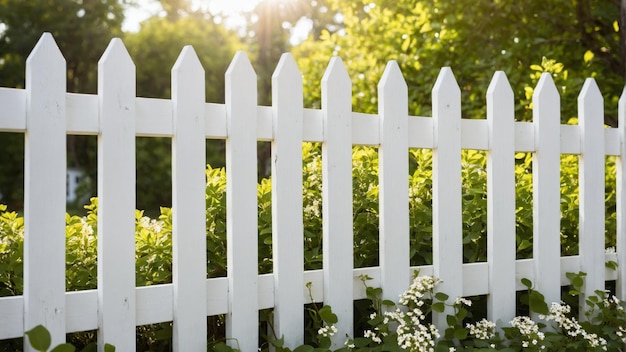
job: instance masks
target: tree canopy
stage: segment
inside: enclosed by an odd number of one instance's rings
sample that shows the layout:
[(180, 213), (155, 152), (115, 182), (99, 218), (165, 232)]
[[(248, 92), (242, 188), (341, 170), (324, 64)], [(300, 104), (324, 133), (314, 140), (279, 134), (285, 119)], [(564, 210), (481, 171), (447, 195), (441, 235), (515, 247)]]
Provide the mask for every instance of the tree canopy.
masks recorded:
[(532, 89), (538, 78), (537, 72), (549, 71), (553, 74), (562, 95), (564, 122), (576, 115), (576, 97), (585, 77), (597, 77), (606, 99), (608, 116), (606, 124), (616, 125), (616, 104), (624, 83), (624, 66), (620, 53), (619, 17), (620, 3), (614, 0), (538, 1), (489, 0), (457, 1), (429, 0), (422, 1), (408, 0), (361, 0), (352, 2), (330, 0), (333, 9), (342, 15), (344, 28), (333, 33), (324, 30), (319, 37), (311, 37), (295, 49), (295, 54), (305, 78), (307, 104), (319, 106), (319, 81), (328, 60), (335, 55), (342, 56), (353, 80), (354, 90), (353, 106), (357, 111), (372, 112), (376, 110), (376, 85), (388, 60), (397, 60), (409, 85), (411, 115), (430, 115), (430, 92), (441, 66), (451, 66), (463, 93), (464, 117), (484, 117), (484, 96), (494, 71), (501, 70), (506, 71), (520, 105), (517, 119), (527, 119), (531, 116), (522, 107), (529, 107)]
[[(551, 72), (561, 93), (563, 123), (577, 115), (576, 97), (586, 77), (596, 77), (605, 98), (606, 124), (615, 126), (617, 121), (617, 101), (624, 85), (626, 48), (623, 29), (626, 11), (620, 0), (555, 0), (551, 1), (477, 0), (446, 1), (442, 0), (261, 0), (247, 15), (248, 23), (245, 28), (225, 28), (222, 18), (194, 5), (192, 0), (159, 0), (164, 11), (143, 22), (137, 33), (123, 33), (121, 27), (127, 7), (135, 5), (135, 0), (0, 0), (0, 85), (23, 88), (26, 58), (43, 32), (51, 31), (66, 58), (68, 70), (68, 92), (96, 93), (97, 61), (112, 37), (121, 36), (137, 66), (137, 91), (139, 96), (170, 98), (170, 70), (184, 45), (193, 45), (205, 69), (207, 102), (224, 102), (224, 73), (235, 51), (241, 49), (248, 51), (259, 78), (259, 104), (271, 104), (271, 76), (282, 52), (292, 51), (304, 76), (305, 106), (320, 106), (320, 80), (331, 57), (338, 55), (343, 58), (352, 79), (354, 111), (374, 113), (377, 108), (377, 84), (388, 60), (398, 60), (409, 88), (410, 114), (430, 116), (432, 88), (441, 66), (451, 66), (462, 91), (464, 118), (482, 118), (485, 114), (485, 93), (495, 70), (505, 70), (518, 101), (517, 120), (529, 120), (533, 88), (542, 72)], [(157, 209), (159, 205), (170, 205), (170, 162), (169, 141), (147, 138), (137, 142), (138, 180), (138, 207)], [(0, 190), (3, 200), (18, 210), (21, 204), (23, 135), (2, 133), (0, 137), (6, 152), (0, 155)], [(68, 166), (82, 166), (95, 180), (96, 150), (94, 137), (70, 136), (68, 140)], [(309, 39), (301, 43), (290, 43), (291, 32), (300, 21), (308, 22), (311, 28)], [(223, 144), (208, 146), (208, 162), (218, 166), (223, 164)], [(260, 176), (267, 176), (268, 144), (259, 146)]]

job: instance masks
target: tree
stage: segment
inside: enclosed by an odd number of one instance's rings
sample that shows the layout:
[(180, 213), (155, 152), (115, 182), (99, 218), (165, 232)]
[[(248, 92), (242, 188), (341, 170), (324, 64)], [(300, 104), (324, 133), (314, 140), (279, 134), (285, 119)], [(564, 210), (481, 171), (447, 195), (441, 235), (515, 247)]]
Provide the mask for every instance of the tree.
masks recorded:
[[(145, 97), (166, 98), (171, 97), (171, 69), (184, 45), (193, 45), (205, 70), (207, 102), (224, 103), (224, 74), (235, 52), (241, 48), (239, 37), (234, 33), (215, 23), (209, 14), (193, 13), (174, 20), (169, 16), (150, 18), (142, 24), (139, 32), (127, 34), (125, 43), (131, 56), (136, 64), (137, 80), (137, 95)], [(158, 214), (159, 206), (171, 206), (171, 140), (167, 138), (158, 138), (150, 137), (137, 139), (137, 209), (148, 210), (149, 215)], [(207, 145), (207, 161), (217, 167), (224, 165), (224, 145), (222, 141), (208, 140)]]
[[(67, 89), (71, 92), (96, 93), (97, 61), (112, 38), (120, 35), (125, 1), (112, 0), (90, 1), (68, 0), (0, 0), (0, 81), (3, 86), (16, 87), (20, 88), (24, 87), (26, 59), (44, 31), (51, 32), (67, 61)], [(23, 200), (23, 165), (24, 143), (22, 134), (1, 133), (0, 140), (6, 151), (0, 155), (0, 190), (2, 201), (14, 209), (21, 209)], [(88, 156), (94, 150), (88, 146), (96, 144), (83, 137), (69, 136), (68, 141), (68, 166), (96, 167), (95, 159)], [(86, 165), (78, 160), (92, 160), (93, 164)]]
[[(312, 38), (294, 50), (304, 75), (307, 103), (314, 106), (319, 106), (319, 82), (326, 64), (333, 55), (342, 56), (352, 77), (355, 91), (353, 102), (356, 111), (375, 112), (377, 103), (376, 85), (388, 60), (398, 60), (409, 86), (410, 113), (416, 115), (430, 115), (430, 92), (441, 66), (452, 66), (462, 91), (464, 117), (484, 117), (484, 97), (494, 70), (505, 70), (522, 106), (529, 106), (528, 87), (532, 87), (535, 71), (550, 69), (546, 65), (554, 60), (561, 65), (555, 78), (562, 94), (563, 120), (576, 116), (576, 97), (584, 79), (589, 76), (597, 77), (606, 99), (607, 124), (616, 125), (616, 102), (623, 86), (624, 66), (621, 62), (619, 39), (619, 2), (614, 0), (541, 1), (485, 0), (474, 1), (408, 0), (393, 1), (389, 0), (345, 2), (330, 0), (343, 16), (345, 29), (334, 33), (323, 32), (319, 38)], [(529, 119), (529, 112), (520, 107), (517, 119)]]

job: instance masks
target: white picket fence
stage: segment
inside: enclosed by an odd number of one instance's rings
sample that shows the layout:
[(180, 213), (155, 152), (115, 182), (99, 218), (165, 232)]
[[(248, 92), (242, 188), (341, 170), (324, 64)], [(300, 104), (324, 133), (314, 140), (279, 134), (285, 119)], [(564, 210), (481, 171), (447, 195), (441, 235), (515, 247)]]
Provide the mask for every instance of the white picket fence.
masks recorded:
[[(192, 47), (185, 47), (172, 70), (172, 100), (135, 97), (135, 67), (120, 39), (113, 40), (98, 63), (98, 95), (67, 93), (65, 61), (51, 34), (44, 34), (27, 61), (26, 89), (0, 88), (0, 130), (25, 133), (25, 201), (24, 296), (0, 298), (0, 339), (19, 337), (39, 323), (51, 330), (54, 344), (64, 341), (65, 333), (97, 329), (100, 346), (107, 341), (122, 351), (135, 350), (135, 326), (173, 320), (175, 350), (182, 351), (206, 350), (206, 316), (226, 314), (227, 333), (242, 351), (257, 351), (258, 309), (274, 308), (276, 334), (285, 336), (286, 345), (295, 346), (303, 342), (303, 305), (311, 301), (304, 284), (311, 281), (314, 300), (330, 304), (339, 317), (335, 346), (341, 346), (352, 332), (353, 300), (366, 297), (357, 275), (366, 274), (374, 279), (370, 285), (383, 287), (385, 298), (394, 299), (408, 286), (414, 268), (409, 266), (408, 147), (433, 149), (433, 265), (419, 268), (423, 274), (435, 274), (444, 281), (441, 289), (452, 296), (488, 295), (488, 318), (507, 323), (515, 314), (515, 291), (522, 289), (520, 278), (530, 278), (549, 301), (560, 301), (560, 285), (567, 283), (564, 272), (586, 271), (586, 292), (604, 288), (604, 280), (617, 280), (618, 297), (626, 299), (626, 219), (625, 212), (626, 98), (619, 100), (619, 128), (603, 128), (603, 99), (593, 79), (587, 80), (579, 97), (579, 125), (560, 125), (559, 94), (549, 74), (543, 75), (533, 95), (533, 122), (514, 122), (514, 96), (504, 73), (497, 71), (487, 92), (487, 120), (462, 120), (460, 90), (450, 69), (443, 67), (433, 89), (433, 118), (408, 116), (407, 87), (397, 64), (390, 61), (379, 84), (379, 112), (376, 116), (351, 112), (351, 81), (340, 58), (333, 58), (322, 80), (322, 110), (303, 109), (302, 78), (291, 55), (282, 56), (272, 80), (272, 107), (257, 106), (256, 75), (245, 54), (238, 52), (226, 74), (226, 104), (205, 103), (204, 72)], [(135, 159), (135, 136), (164, 136), (173, 138), (173, 284), (136, 287), (134, 255)], [(66, 134), (98, 134), (98, 290), (65, 292), (65, 234)], [(378, 145), (380, 158), (380, 267), (353, 269), (351, 149), (353, 145)], [(205, 222), (205, 138), (226, 139), (228, 277), (206, 279)], [(467, 264), (462, 263), (461, 149), (487, 150), (488, 160), (488, 262)], [(301, 142), (323, 142), (323, 270), (303, 271), (302, 176)], [(273, 274), (258, 275), (256, 140), (272, 141)], [(560, 257), (559, 233), (560, 229), (560, 154), (580, 154), (580, 256)], [(515, 260), (515, 197), (514, 156), (516, 152), (533, 152), (534, 259)], [(604, 155), (618, 156), (617, 254), (606, 254), (604, 239)], [(619, 262), (618, 271), (605, 270), (605, 259)]]

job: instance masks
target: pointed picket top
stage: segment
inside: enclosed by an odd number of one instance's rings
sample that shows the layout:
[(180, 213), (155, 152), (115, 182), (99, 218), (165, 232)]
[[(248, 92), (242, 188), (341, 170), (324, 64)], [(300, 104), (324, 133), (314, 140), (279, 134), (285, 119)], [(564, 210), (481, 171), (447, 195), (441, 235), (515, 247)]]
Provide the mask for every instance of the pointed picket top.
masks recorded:
[(460, 103), (461, 95), (460, 88), (450, 67), (443, 67), (440, 71), (432, 91), (433, 117), (435, 117), (439, 114), (450, 109), (454, 109), (450, 114), (460, 117), (461, 112), (460, 109)]
[(349, 85), (351, 88), (351, 81), (349, 75), (345, 66), (341, 58), (336, 56), (331, 59), (322, 79), (322, 90), (327, 89), (331, 87), (345, 87), (345, 85)]
[(560, 98), (557, 88), (550, 74), (546, 72), (541, 75), (541, 76), (539, 81), (534, 91), (532, 98), (533, 106), (545, 100), (548, 101), (552, 101), (555, 99), (559, 100)]
[(598, 118), (603, 120), (604, 116), (603, 115), (595, 116), (594, 112), (598, 111), (604, 107), (603, 97), (597, 84), (594, 78), (587, 78), (580, 93), (578, 97), (579, 113), (583, 113), (578, 117), (580, 118), (579, 123), (584, 123), (583, 120), (587, 120), (587, 118)]
[(172, 69), (172, 73), (174, 77), (182, 75), (186, 77), (186, 79), (191, 79), (195, 77), (204, 77), (205, 73), (204, 69), (192, 45), (188, 45), (183, 48), (176, 61)]
[(487, 98), (492, 100), (495, 103), (503, 100), (508, 101), (514, 98), (513, 91), (506, 75), (503, 71), (497, 71), (494, 75), (491, 81), (487, 91)]
[[(626, 176), (626, 88), (625, 86), (618, 102), (618, 127), (621, 141), (620, 146), (620, 157), (617, 158), (618, 163), (617, 174), (617, 227), (617, 241), (616, 245), (618, 258), (617, 259), (618, 263), (626, 263), (626, 217), (624, 216), (626, 207)], [(626, 300), (626, 270), (618, 270), (618, 275), (616, 287), (616, 294), (620, 300)]]
[(228, 85), (228, 81), (234, 79), (244, 79), (249, 80), (254, 79), (256, 82), (256, 73), (246, 54), (242, 51), (238, 51), (235, 55), (228, 68), (225, 74), (227, 83)]
[(66, 62), (58, 46), (51, 33), (45, 31), (29, 55), (26, 61), (27, 79), (33, 69), (36, 69), (49, 72), (61, 72), (65, 75), (66, 66)]
[(123, 72), (123, 70), (128, 70), (128, 68), (132, 67), (133, 73), (134, 76), (134, 64), (125, 46), (120, 38), (113, 38), (110, 42), (98, 63), (99, 70), (105, 69), (109, 69), (114, 70), (118, 72)]
[(388, 99), (393, 95), (403, 96), (408, 94), (408, 90), (407, 85), (400, 68), (396, 60), (392, 60), (388, 62), (383, 74), (379, 82), (378, 86), (378, 90), (384, 94)]
[(409, 171), (406, 155), (408, 148), (408, 88), (396, 61), (389, 61), (378, 85), (378, 110), (380, 129), (379, 168), (379, 205), (380, 225), (379, 244), (381, 275), (381, 286), (383, 290), (383, 299), (396, 299), (404, 290), (410, 279), (407, 269), (410, 265), (409, 258), (409, 209), (408, 180), (406, 175)]
[(297, 81), (302, 82), (302, 75), (292, 54), (288, 53), (284, 53), (281, 57), (277, 66), (272, 76), (272, 82), (275, 83), (282, 82), (282, 81), (291, 83), (295, 84)]

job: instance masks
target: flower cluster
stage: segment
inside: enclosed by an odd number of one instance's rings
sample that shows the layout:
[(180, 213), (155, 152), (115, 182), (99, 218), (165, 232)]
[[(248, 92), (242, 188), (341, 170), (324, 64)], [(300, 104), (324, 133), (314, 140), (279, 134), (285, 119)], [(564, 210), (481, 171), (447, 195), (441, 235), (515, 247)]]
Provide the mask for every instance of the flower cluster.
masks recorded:
[(158, 234), (162, 231), (164, 226), (164, 222), (160, 220), (152, 219), (148, 217), (144, 216), (139, 219), (138, 224), (140, 227)]
[(441, 283), (441, 280), (432, 276), (417, 276), (412, 282), (408, 289), (404, 293), (400, 295), (399, 303), (403, 305), (409, 305), (412, 303), (418, 307), (424, 304), (423, 298), (426, 293), (432, 291), (438, 283)]
[(337, 333), (338, 329), (333, 325), (330, 326), (326, 325), (325, 325), (318, 330), (318, 335), (322, 336), (323, 337), (331, 337)]
[[(452, 300), (444, 293), (435, 291), (436, 286), (442, 281), (433, 276), (417, 276), (406, 291), (400, 295), (400, 304), (385, 311), (382, 306), (393, 306), (380, 300), (380, 289), (370, 290), (367, 286), (368, 298), (375, 302), (372, 306), (377, 313), (370, 314), (369, 324), (373, 327), (363, 333), (363, 337), (347, 341), (346, 346), (352, 351), (388, 350), (386, 348), (398, 348), (412, 352), (441, 351), (510, 350), (537, 351), (550, 350), (597, 351), (621, 351), (626, 341), (626, 312), (624, 304), (616, 297), (604, 291), (596, 291), (596, 295), (587, 298), (588, 309), (585, 313), (588, 319), (581, 322), (572, 317), (572, 308), (564, 303), (553, 303), (550, 308), (543, 299), (543, 306), (531, 311), (546, 313), (538, 316), (540, 320), (534, 321), (529, 316), (518, 316), (509, 321), (510, 327), (501, 326), (497, 327), (496, 323), (485, 319), (467, 323), (472, 314), (466, 309), (472, 305), (472, 300), (462, 297)], [(437, 327), (429, 322), (435, 312), (446, 314), (447, 327), (441, 335)], [(532, 290), (529, 282), (529, 294), (535, 293), (535, 298), (544, 299), (542, 295)], [(446, 306), (454, 308), (453, 313), (447, 313)]]
[[(512, 327), (518, 329), (521, 335), (521, 344), (523, 348), (538, 346), (545, 338), (545, 334), (539, 330), (539, 325), (530, 318), (526, 316), (518, 316), (513, 319), (510, 323)], [(545, 346), (541, 346), (542, 349), (545, 349)]]
[(596, 334), (587, 332), (578, 322), (575, 318), (567, 316), (571, 311), (571, 307), (566, 304), (553, 302), (549, 311), (550, 315), (540, 315), (539, 318), (548, 321), (554, 321), (560, 329), (562, 329), (565, 334), (572, 337), (576, 337), (581, 336), (588, 344), (592, 348), (600, 347), (604, 350), (606, 350), (607, 341), (604, 338), (600, 337)]
[(496, 325), (495, 323), (485, 319), (483, 319), (475, 324), (467, 324), (466, 327), (471, 335), (478, 339), (483, 340), (489, 340), (495, 336), (495, 331)]

